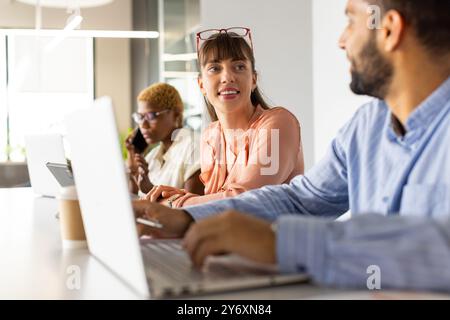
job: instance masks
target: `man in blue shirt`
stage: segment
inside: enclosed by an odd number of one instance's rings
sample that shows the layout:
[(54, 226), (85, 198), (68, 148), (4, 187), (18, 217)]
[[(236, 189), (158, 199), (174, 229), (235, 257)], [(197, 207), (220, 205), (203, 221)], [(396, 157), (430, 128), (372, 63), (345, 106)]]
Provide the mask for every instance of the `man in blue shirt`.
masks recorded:
[[(136, 213), (160, 220), (166, 228), (159, 235), (185, 236), (184, 243), (195, 265), (201, 265), (207, 256), (227, 252), (236, 253), (259, 262), (277, 263), (283, 272), (307, 271), (318, 283), (337, 286), (366, 287), (369, 267), (379, 267), (383, 288), (429, 289), (450, 291), (450, 2), (438, 0), (349, 0), (347, 6), (348, 25), (342, 35), (339, 44), (346, 52), (351, 65), (352, 80), (351, 87), (353, 93), (371, 95), (376, 99), (361, 107), (354, 116), (340, 131), (333, 141), (326, 157), (303, 176), (296, 177), (288, 185), (270, 186), (242, 194), (238, 197), (187, 208), (181, 211), (145, 202), (134, 203)], [(382, 13), (380, 25), (370, 29), (370, 5), (379, 5)], [(344, 223), (334, 220), (348, 210), (352, 211), (352, 218)]]

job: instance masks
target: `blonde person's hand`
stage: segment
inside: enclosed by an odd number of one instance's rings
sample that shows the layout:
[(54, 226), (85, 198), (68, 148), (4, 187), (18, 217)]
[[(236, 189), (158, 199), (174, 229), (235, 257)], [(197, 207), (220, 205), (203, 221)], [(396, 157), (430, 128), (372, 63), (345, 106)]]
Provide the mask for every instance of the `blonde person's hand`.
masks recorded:
[(276, 263), (275, 244), (275, 234), (269, 222), (249, 215), (240, 213), (236, 211), (228, 211), (218, 215), (198, 221), (190, 226), (183, 241), (183, 245), (189, 254), (194, 265), (198, 267), (202, 266), (207, 256), (228, 253), (233, 253), (250, 259), (256, 262), (272, 264)]
[(137, 167), (143, 170), (146, 175), (148, 175), (149, 169), (148, 171), (148, 166), (149, 166), (143, 155), (139, 154), (140, 153), (135, 153), (134, 156), (134, 162), (135, 162)]
[(146, 180), (143, 176), (148, 174), (148, 164), (143, 155), (136, 151), (135, 147), (132, 142), (138, 130), (136, 129), (128, 135), (128, 136), (125, 140), (125, 145), (127, 152), (127, 158), (126, 163), (130, 176), (131, 180), (136, 184), (137, 188), (141, 189), (141, 185), (143, 185), (145, 190), (144, 193), (147, 193), (153, 186), (149, 186)]
[(133, 140), (137, 132), (137, 130), (133, 130), (127, 137), (125, 140), (125, 146), (128, 151), (132, 151), (135, 152), (135, 149), (133, 144), (132, 143)]
[(135, 153), (134, 156), (134, 162), (136, 167), (136, 171), (132, 176), (135, 183), (140, 191), (145, 194), (149, 192), (153, 187), (153, 185), (150, 180), (148, 176), (149, 171), (147, 162), (143, 156), (141, 154)]
[(147, 235), (157, 238), (179, 238), (183, 237), (190, 224), (194, 222), (193, 218), (185, 211), (176, 209), (172, 209), (156, 203), (152, 203), (144, 200), (136, 200), (132, 202), (136, 218), (140, 218), (156, 220), (163, 225), (163, 229), (148, 227), (137, 223), (138, 232), (140, 236)]
[(160, 200), (160, 198), (166, 199), (175, 195), (183, 195), (187, 193), (184, 189), (180, 189), (168, 186), (158, 185), (160, 186), (154, 186), (146, 196), (145, 199), (151, 202), (156, 202)]
[(132, 143), (133, 138), (136, 133), (134, 131), (126, 138), (125, 142), (125, 146), (127, 151), (127, 157), (126, 164), (129, 171), (131, 175), (136, 175), (138, 169), (138, 165), (135, 161), (135, 157), (136, 153), (134, 146)]
[(150, 180), (148, 175), (148, 171), (145, 171), (143, 168), (139, 167), (138, 170), (138, 174), (136, 179), (136, 183), (140, 191), (145, 194), (149, 192), (153, 187), (153, 185)]

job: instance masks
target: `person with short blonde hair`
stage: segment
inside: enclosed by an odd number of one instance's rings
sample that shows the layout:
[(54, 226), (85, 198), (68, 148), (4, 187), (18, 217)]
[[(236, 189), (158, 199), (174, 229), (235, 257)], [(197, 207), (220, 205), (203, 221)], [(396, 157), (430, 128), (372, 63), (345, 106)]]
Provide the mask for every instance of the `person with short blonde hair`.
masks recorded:
[(137, 98), (137, 102), (144, 102), (146, 103), (162, 109), (166, 108), (174, 110), (177, 113), (176, 122), (178, 128), (181, 128), (182, 126), (184, 107), (182, 99), (179, 93), (176, 88), (168, 84), (164, 83), (156, 83), (146, 88), (140, 92)]
[[(126, 140), (126, 145), (128, 154), (127, 161), (130, 189), (134, 193), (147, 193), (156, 185), (162, 184), (195, 192), (202, 192), (203, 186), (199, 179), (200, 165), (198, 148), (199, 142), (192, 130), (183, 127), (183, 114), (184, 106), (179, 92), (171, 85), (164, 83), (156, 83), (141, 91), (137, 98), (138, 106), (137, 112), (133, 114), (133, 119), (138, 126), (129, 136)], [(160, 143), (144, 157), (145, 152), (139, 153), (131, 142), (139, 129), (148, 146)]]

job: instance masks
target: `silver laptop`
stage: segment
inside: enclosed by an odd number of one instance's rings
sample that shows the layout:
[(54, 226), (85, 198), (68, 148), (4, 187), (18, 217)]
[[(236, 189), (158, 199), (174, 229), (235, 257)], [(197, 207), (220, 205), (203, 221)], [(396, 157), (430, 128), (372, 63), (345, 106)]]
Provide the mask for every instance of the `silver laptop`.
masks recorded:
[(190, 259), (180, 244), (180, 240), (139, 240), (136, 228), (121, 151), (111, 100), (106, 97), (95, 102), (92, 108), (77, 111), (66, 118), (68, 139), (72, 152), (72, 164), (90, 252), (120, 278), (140, 294), (146, 297), (156, 298), (250, 288), (304, 281), (308, 278), (305, 274), (288, 275), (280, 275), (273, 267), (261, 266), (236, 256), (213, 257), (209, 259), (204, 270), (200, 271), (192, 267)]
[(60, 187), (59, 184), (52, 174), (46, 166), (47, 162), (60, 163), (66, 163), (65, 153), (63, 143), (62, 136), (58, 134), (31, 134), (25, 136), (25, 143), (27, 163), (30, 180), (31, 185), (35, 194), (42, 196), (51, 197), (57, 196)]

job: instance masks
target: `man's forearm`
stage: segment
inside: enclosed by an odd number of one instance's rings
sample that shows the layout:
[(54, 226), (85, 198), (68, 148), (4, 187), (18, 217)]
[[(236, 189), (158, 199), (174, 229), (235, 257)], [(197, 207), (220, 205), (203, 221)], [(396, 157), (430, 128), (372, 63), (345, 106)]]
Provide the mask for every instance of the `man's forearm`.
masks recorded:
[(278, 185), (276, 186), (270, 186), (246, 192), (238, 196), (195, 206), (190, 206), (184, 208), (195, 220), (204, 218), (231, 209), (254, 215), (261, 218), (272, 221), (275, 220), (278, 215), (286, 213), (300, 213), (288, 191), (287, 190), (291, 187), (288, 185)]
[(378, 275), (381, 288), (392, 288), (422, 290), (437, 290), (450, 291), (450, 219), (438, 221), (424, 218), (388, 216), (373, 214), (365, 214), (344, 222), (302, 217), (284, 216), (278, 220), (277, 237), (277, 260), (282, 271), (287, 272), (307, 271), (318, 283), (340, 287), (368, 288)]

